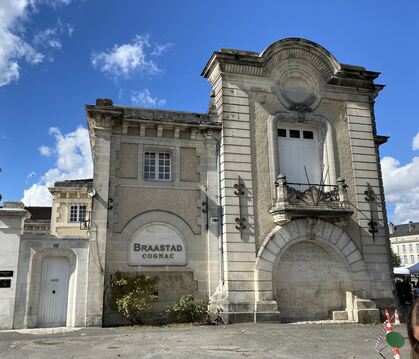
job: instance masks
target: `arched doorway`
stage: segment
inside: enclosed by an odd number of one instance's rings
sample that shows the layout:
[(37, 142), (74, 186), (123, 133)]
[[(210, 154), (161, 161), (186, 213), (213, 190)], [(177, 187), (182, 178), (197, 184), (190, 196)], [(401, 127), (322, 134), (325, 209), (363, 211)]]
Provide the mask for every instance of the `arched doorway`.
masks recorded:
[(277, 258), (273, 268), (273, 296), (278, 305), (281, 320), (286, 322), (304, 320), (318, 320), (331, 319), (332, 311), (345, 309), (346, 303), (346, 291), (351, 289), (351, 277), (343, 259), (333, 248), (330, 244), (314, 241), (303, 240), (292, 244)]
[(67, 257), (59, 256), (52, 256), (43, 258), (42, 265), (41, 288), (38, 317), (38, 327), (57, 327), (66, 326), (67, 322), (68, 293), (70, 269), (70, 262)]

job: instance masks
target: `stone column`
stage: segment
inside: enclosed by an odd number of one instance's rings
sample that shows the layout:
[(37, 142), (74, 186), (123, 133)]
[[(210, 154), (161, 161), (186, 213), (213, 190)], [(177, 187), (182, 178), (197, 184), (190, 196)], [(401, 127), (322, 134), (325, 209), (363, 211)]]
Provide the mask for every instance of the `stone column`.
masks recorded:
[(112, 127), (112, 119), (107, 116), (96, 115), (93, 132), (95, 137), (94, 141), (93, 154), (94, 172), (93, 187), (95, 191), (95, 195), (93, 198), (91, 220), (91, 229), (89, 245), (88, 276), (87, 282), (86, 305), (86, 326), (102, 326), (103, 312), (104, 279), (106, 248), (106, 244), (108, 232), (107, 227), (108, 220), (109, 196), (110, 158), (110, 154)]
[(0, 271), (9, 272), (10, 276), (0, 277), (0, 278), (6, 285), (10, 279), (10, 287), (0, 287), (0, 329), (13, 329), (14, 314), (16, 295), (16, 286), (18, 267), (19, 252), (20, 246), (20, 238), (23, 231), (24, 220), (30, 217), (29, 213), (25, 210), (22, 202), (4, 202), (3, 208), (0, 208)]

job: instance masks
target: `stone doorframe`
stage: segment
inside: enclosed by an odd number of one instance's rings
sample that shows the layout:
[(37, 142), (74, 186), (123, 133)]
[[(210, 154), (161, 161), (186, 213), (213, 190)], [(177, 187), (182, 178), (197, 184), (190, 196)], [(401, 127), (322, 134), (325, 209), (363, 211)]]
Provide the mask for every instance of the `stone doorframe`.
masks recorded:
[(346, 233), (337, 226), (320, 219), (307, 217), (294, 220), (282, 226), (277, 226), (265, 239), (262, 243), (258, 251), (256, 260), (254, 273), (255, 283), (255, 312), (262, 312), (269, 307), (273, 310), (272, 306), (277, 304), (274, 299), (273, 294), (273, 275), (274, 265), (278, 257), (283, 253), (292, 245), (301, 241), (312, 240), (330, 244), (341, 256), (345, 263), (351, 276), (352, 282), (352, 292), (365, 298), (370, 298), (371, 294), (369, 276), (366, 265), (361, 253), (356, 245)]
[(69, 259), (69, 278), (68, 299), (66, 321), (66, 326), (70, 327), (75, 325), (75, 310), (77, 294), (84, 295), (80, 293), (76, 293), (77, 282), (77, 257), (73, 250), (69, 248), (44, 248), (35, 252), (31, 258), (30, 262), (29, 284), (30, 282), (28, 301), (25, 310), (25, 327), (33, 328), (38, 326), (38, 314), (41, 290), (42, 262), (47, 257), (64, 257)]

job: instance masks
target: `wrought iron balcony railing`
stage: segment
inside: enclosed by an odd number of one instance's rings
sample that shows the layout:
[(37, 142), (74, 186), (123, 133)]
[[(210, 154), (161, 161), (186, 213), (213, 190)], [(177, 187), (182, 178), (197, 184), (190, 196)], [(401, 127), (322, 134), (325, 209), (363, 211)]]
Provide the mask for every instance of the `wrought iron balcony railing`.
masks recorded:
[[(344, 179), (339, 178), (336, 185), (293, 183), (288, 183), (285, 175), (280, 174), (275, 182), (277, 199), (275, 205), (270, 212), (275, 223), (280, 224), (284, 224), (297, 217), (317, 217), (330, 220), (334, 222), (339, 222), (344, 221), (354, 213), (350, 208), (347, 192), (347, 186)], [(291, 186), (307, 186), (307, 189), (300, 191)]]

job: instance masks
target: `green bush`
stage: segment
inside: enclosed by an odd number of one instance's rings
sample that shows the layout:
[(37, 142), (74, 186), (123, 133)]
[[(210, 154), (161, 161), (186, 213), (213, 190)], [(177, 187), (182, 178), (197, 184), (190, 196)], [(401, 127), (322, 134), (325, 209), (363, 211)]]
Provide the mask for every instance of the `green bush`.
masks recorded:
[(206, 296), (205, 300), (201, 302), (194, 302), (194, 295), (184, 295), (176, 301), (173, 305), (167, 307), (166, 313), (169, 320), (177, 322), (187, 322), (200, 323), (208, 321), (208, 312), (209, 298)]
[(152, 307), (152, 303), (157, 301), (158, 297), (158, 290), (157, 288), (158, 278), (145, 275), (125, 276), (121, 273), (117, 272), (114, 279), (111, 284), (112, 292), (112, 299), (115, 309), (126, 318), (134, 324), (143, 324), (142, 317), (144, 313), (151, 311)]

